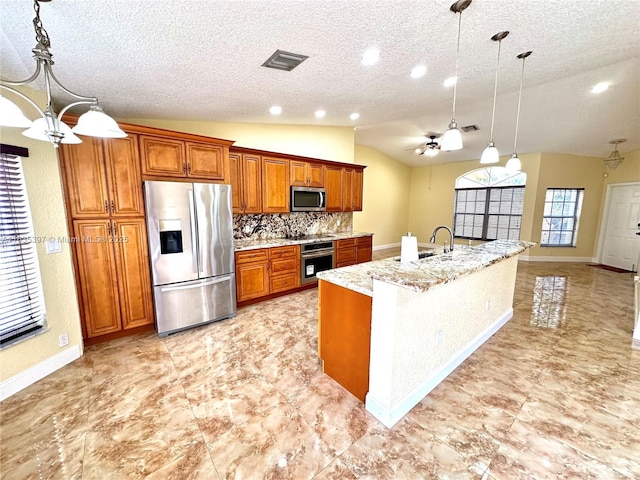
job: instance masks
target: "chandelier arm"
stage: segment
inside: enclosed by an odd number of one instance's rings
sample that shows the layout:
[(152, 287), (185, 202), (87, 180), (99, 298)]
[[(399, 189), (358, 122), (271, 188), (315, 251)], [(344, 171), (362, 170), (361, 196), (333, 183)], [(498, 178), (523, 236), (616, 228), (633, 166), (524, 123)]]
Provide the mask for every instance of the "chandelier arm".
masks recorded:
[(89, 99), (91, 100), (82, 100), (75, 102), (71, 103), (63, 108), (58, 114), (58, 118), (62, 118), (62, 117), (67, 111), (68, 110), (76, 106), (81, 105), (95, 105), (94, 99)]
[(27, 96), (21, 92), (11, 87), (4, 85), (0, 83), (0, 89), (5, 89), (11, 92), (26, 101), (35, 108), (40, 115), (46, 120), (45, 112), (39, 107), (37, 103), (32, 100)]
[(77, 94), (64, 87), (54, 74), (50, 64), (45, 62), (44, 67), (45, 73), (49, 75), (54, 81), (63, 91), (69, 95), (78, 99), (86, 101), (90, 103), (97, 104), (98, 100), (96, 97), (92, 97), (84, 96)]
[(14, 86), (21, 86), (30, 83), (36, 79), (39, 75), (41, 71), (41, 63), (39, 60), (36, 64), (36, 69), (32, 76), (27, 79), (23, 81), (12, 81), (4, 79), (0, 79), (0, 84), (4, 84)]

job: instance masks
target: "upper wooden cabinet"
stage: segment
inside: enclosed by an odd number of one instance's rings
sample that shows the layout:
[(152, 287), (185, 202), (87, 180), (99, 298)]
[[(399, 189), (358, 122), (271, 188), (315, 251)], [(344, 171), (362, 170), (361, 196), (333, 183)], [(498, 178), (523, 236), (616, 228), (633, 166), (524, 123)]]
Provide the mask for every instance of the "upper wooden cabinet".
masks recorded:
[(353, 181), (353, 174), (354, 170), (350, 168), (344, 168), (342, 174), (342, 179), (343, 183), (342, 190), (342, 211), (352, 211), (352, 203), (353, 193), (352, 189)]
[(362, 211), (363, 207), (363, 169), (354, 169), (352, 176), (351, 211)]
[(232, 186), (232, 197), (233, 213), (262, 213), (262, 160), (259, 155), (255, 155), (233, 152), (229, 152), (230, 178), (230, 182)]
[(144, 212), (138, 154), (138, 140), (136, 134), (122, 139), (101, 139), (93, 137), (84, 137), (82, 144), (62, 144), (60, 152), (71, 218), (106, 218), (110, 216), (143, 216)]
[(263, 157), (262, 158), (262, 209), (263, 213), (288, 213), (290, 210), (290, 183), (289, 160), (279, 158)]
[(160, 177), (168, 177), (193, 178), (224, 182), (229, 180), (229, 175), (225, 168), (225, 158), (228, 154), (226, 147), (216, 145), (155, 136), (140, 135), (140, 152), (142, 163), (142, 174), (147, 176)]
[(325, 178), (326, 200), (326, 212), (337, 212), (342, 211), (343, 207), (342, 194), (343, 190), (342, 175), (343, 167), (327, 166), (325, 168)]
[(294, 160), (290, 160), (290, 180), (292, 186), (299, 186), (318, 187), (320, 188), (325, 186), (325, 170), (324, 165)]

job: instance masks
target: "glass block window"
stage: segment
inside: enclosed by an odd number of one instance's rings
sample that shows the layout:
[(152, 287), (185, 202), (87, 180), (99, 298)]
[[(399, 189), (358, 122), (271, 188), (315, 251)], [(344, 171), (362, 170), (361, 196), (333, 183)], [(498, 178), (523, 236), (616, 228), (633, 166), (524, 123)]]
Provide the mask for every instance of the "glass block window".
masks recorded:
[(574, 247), (576, 246), (578, 227), (582, 204), (584, 189), (569, 189), (551, 188), (546, 190), (540, 246)]

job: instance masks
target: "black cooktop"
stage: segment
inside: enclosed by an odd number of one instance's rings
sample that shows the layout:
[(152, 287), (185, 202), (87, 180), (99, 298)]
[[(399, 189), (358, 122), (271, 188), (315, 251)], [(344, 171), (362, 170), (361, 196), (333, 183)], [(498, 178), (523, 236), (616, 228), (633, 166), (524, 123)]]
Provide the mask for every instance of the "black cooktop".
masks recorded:
[(330, 236), (327, 234), (288, 234), (284, 236), (287, 239), (300, 240), (311, 239), (315, 239)]

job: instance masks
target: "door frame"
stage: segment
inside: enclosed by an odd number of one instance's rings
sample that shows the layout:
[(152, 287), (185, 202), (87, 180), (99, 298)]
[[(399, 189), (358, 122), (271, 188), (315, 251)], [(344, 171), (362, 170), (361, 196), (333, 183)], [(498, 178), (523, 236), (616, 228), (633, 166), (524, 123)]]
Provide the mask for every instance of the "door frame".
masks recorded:
[[(637, 182), (625, 182), (608, 184), (606, 188), (605, 198), (599, 230), (599, 236), (595, 259), (598, 263), (602, 263), (603, 250), (607, 225), (609, 220), (608, 216), (609, 212), (608, 211), (611, 201), (611, 192), (614, 187), (635, 186), (640, 187), (640, 182), (636, 181)], [(636, 264), (637, 271), (640, 267), (637, 263), (640, 263), (640, 259), (639, 258)]]

